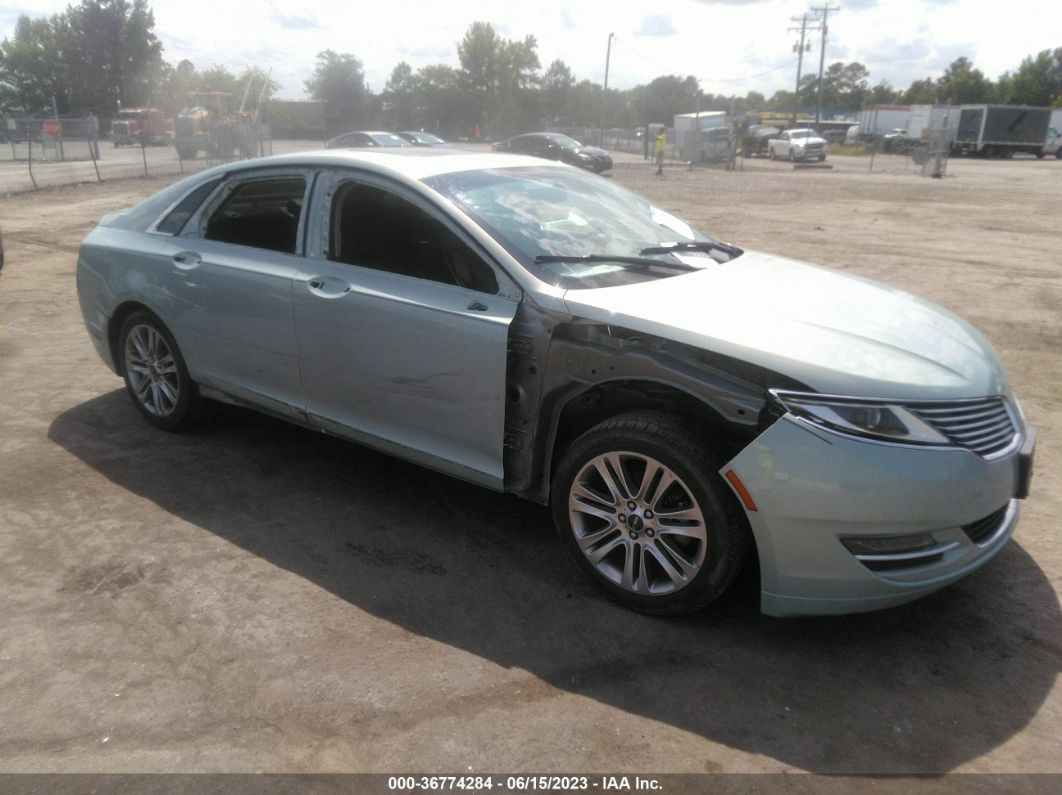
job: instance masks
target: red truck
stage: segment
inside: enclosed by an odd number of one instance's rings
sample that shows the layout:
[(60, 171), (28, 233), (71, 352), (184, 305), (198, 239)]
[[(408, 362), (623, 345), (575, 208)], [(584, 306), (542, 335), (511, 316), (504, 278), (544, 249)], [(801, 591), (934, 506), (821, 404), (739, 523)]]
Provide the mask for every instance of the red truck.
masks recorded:
[(112, 124), (112, 139), (115, 147), (140, 144), (142, 135), (144, 144), (153, 145), (168, 145), (173, 137), (173, 120), (167, 120), (162, 110), (154, 108), (124, 108), (119, 111)]

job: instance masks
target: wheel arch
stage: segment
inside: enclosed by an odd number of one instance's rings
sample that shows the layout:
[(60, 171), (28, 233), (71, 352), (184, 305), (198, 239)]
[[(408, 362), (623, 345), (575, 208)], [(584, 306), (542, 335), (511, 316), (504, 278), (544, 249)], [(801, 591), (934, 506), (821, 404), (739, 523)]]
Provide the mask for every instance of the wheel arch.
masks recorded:
[(605, 419), (637, 411), (650, 411), (671, 415), (680, 420), (707, 444), (718, 449), (719, 455), (729, 458), (744, 446), (738, 439), (733, 427), (709, 401), (692, 391), (659, 378), (644, 376), (616, 377), (585, 385), (569, 391), (554, 408), (551, 425), (545, 444), (543, 481), (548, 485), (558, 460), (572, 443), (587, 430)]
[(118, 305), (107, 322), (107, 341), (116, 373), (120, 376), (124, 376), (124, 357), (120, 355), (119, 344), (119, 338), (122, 327), (129, 316), (138, 311), (144, 311), (151, 315), (161, 324), (167, 328), (172, 336), (173, 331), (152, 308), (137, 300), (126, 300)]

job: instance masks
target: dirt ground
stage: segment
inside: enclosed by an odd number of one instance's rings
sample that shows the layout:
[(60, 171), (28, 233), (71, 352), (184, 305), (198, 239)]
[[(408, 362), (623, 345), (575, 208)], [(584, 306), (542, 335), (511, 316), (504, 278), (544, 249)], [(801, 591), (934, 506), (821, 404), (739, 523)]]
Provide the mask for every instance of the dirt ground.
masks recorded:
[(928, 297), (972, 320), (997, 346), (1030, 421), (1040, 429), (1035, 480), (1014, 540), (983, 570), (931, 598), (886, 612), (830, 619), (776, 620), (757, 615), (751, 580), (710, 613), (681, 621), (646, 618), (603, 602), (567, 561), (542, 510), (253, 413), (229, 409), (194, 435), (166, 436), (142, 422), (91, 346), (77, 307), (73, 272), (78, 242), (102, 214), (130, 204), (168, 182), (131, 180), (0, 198), (7, 258), (0, 289), (0, 772), (276, 771), (816, 772), (821, 773), (1062, 772), (1062, 727), (1060, 574), (1062, 570), (1062, 255), (1058, 246), (1062, 161), (953, 161), (942, 181), (899, 172), (866, 174), (866, 160), (837, 157), (831, 171), (804, 171), (756, 160), (739, 172), (669, 168), (662, 178), (640, 163), (619, 166), (614, 177), (727, 240), (851, 271)]

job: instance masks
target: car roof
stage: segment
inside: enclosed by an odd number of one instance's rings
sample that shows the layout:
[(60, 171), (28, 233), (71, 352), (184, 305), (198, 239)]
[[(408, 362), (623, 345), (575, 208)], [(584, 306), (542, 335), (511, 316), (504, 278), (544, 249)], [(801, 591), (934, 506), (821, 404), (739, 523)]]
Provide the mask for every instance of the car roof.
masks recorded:
[(435, 175), (465, 171), (526, 166), (568, 169), (567, 165), (529, 156), (495, 152), (475, 153), (425, 147), (396, 147), (384, 151), (380, 149), (325, 149), (239, 161), (215, 167), (211, 173), (229, 173), (264, 168), (289, 166), (306, 167), (357, 167), (419, 181)]

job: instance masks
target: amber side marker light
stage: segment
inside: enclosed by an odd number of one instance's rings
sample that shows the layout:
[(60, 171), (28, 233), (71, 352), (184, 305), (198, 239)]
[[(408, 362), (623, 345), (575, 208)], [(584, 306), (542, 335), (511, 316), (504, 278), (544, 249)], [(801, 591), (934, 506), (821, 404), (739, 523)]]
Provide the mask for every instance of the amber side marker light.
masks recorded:
[(758, 510), (755, 502), (745, 486), (738, 476), (735, 471), (731, 469), (724, 473), (724, 477), (728, 480), (741, 499), (747, 509), (754, 512)]

